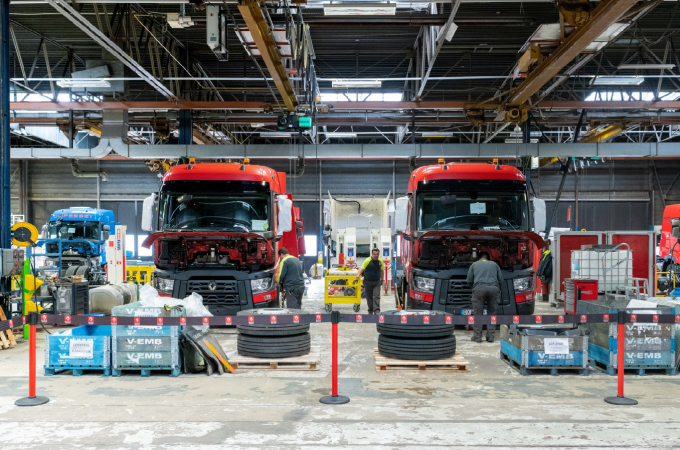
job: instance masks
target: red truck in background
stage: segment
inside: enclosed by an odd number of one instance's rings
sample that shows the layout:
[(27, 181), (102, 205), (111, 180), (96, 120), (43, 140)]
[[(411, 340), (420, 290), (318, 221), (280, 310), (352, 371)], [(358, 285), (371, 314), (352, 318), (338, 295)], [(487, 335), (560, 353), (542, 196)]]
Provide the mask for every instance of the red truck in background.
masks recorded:
[(677, 238), (674, 238), (671, 233), (672, 229), (672, 221), (676, 219), (680, 219), (680, 204), (676, 204), (674, 205), (667, 205), (664, 210), (661, 229), (659, 247), (659, 252), (658, 256), (663, 259), (666, 255), (672, 254), (676, 262), (680, 262), (680, 245), (675, 245), (677, 242)]
[(490, 259), (498, 263), (504, 276), (497, 314), (533, 314), (535, 305), (533, 261), (536, 247), (543, 248), (544, 240), (533, 231), (525, 176), (516, 167), (478, 163), (445, 163), (421, 167), (409, 174), (408, 196), (397, 202), (397, 214), (404, 219), (395, 218), (396, 230), (401, 232), (401, 248), (400, 261), (403, 267), (403, 273), (397, 276), (395, 290), (398, 303), (408, 309), (439, 310), (454, 314), (472, 315), (471, 292), (466, 280), (469, 267), (484, 251), (490, 255)]
[(274, 276), (278, 249), (285, 246), (295, 258), (304, 253), (304, 231), (298, 208), (292, 207), (292, 194), (286, 194), (286, 174), (267, 167), (248, 164), (247, 160), (243, 163), (197, 163), (177, 165), (169, 169), (163, 177), (160, 191), (145, 201), (142, 228), (152, 233), (142, 244), (148, 248), (155, 243), (154, 256), (155, 265), (154, 284), (160, 295), (182, 298), (195, 292), (203, 297), (203, 304), (215, 315), (232, 315), (241, 310), (279, 306), (279, 298)]

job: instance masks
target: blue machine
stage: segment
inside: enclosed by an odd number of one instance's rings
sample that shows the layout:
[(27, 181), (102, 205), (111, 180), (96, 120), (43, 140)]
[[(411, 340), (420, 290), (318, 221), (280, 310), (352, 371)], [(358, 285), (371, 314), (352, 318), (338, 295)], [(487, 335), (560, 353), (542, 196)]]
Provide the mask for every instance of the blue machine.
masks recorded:
[(72, 208), (57, 210), (51, 215), (49, 223), (43, 227), (42, 239), (37, 242), (37, 246), (44, 246), (45, 254), (34, 256), (46, 256), (53, 266), (59, 269), (59, 276), (83, 275), (89, 280), (90, 284), (102, 284), (106, 282), (106, 276), (104, 268), (106, 261), (106, 245), (111, 231), (115, 226), (115, 219), (113, 211), (83, 207), (70, 207)]

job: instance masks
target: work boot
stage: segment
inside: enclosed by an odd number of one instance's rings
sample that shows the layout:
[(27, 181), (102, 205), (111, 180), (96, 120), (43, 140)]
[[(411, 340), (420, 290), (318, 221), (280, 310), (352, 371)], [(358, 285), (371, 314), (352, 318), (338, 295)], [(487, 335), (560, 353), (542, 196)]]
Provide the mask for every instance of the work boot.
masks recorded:
[(481, 337), (479, 338), (474, 337), (476, 336), (472, 336), (471, 339), (471, 341), (478, 343), (481, 343), (482, 341)]
[(487, 336), (486, 341), (492, 343), (494, 342), (494, 336), (488, 337), (490, 336)]

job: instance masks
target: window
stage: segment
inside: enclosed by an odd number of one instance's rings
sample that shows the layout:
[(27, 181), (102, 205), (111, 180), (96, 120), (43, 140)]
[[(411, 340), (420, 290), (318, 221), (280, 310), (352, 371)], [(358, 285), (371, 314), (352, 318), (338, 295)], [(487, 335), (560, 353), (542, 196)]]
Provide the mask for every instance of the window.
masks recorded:
[(143, 247), (142, 244), (144, 240), (145, 240), (147, 236), (145, 235), (139, 235), (138, 238), (138, 243), (137, 250), (138, 248), (137, 256), (140, 257), (149, 256), (153, 256), (152, 249), (153, 247), (148, 249)]
[(342, 93), (329, 92), (325, 93), (320, 93), (321, 102), (350, 101), (402, 101), (402, 93), (383, 93), (379, 92), (373, 93)]
[(125, 245), (126, 253), (128, 252), (132, 252), (132, 257), (136, 257), (135, 246), (135, 235), (126, 233), (125, 240)]
[(313, 256), (313, 257), (317, 255), (317, 236), (315, 235), (306, 235), (304, 236), (305, 244), (305, 249), (306, 251), (305, 256)]

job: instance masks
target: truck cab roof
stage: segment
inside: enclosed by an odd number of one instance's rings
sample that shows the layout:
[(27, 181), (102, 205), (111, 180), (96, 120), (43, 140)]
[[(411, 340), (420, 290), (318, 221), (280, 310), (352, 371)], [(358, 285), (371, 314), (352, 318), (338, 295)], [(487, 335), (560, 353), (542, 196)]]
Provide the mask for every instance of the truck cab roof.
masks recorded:
[(478, 180), (495, 180), (526, 181), (525, 176), (516, 167), (504, 165), (497, 166), (493, 164), (479, 163), (447, 163), (420, 167), (413, 171), (409, 177), (408, 192), (412, 192), (416, 190), (419, 182), (435, 180), (457, 179)]
[(165, 174), (163, 178), (163, 182), (176, 181), (199, 181), (204, 180), (219, 181), (223, 180), (254, 181), (267, 182), (271, 190), (280, 194), (284, 194), (286, 190), (286, 174), (283, 172), (278, 172), (268, 167), (257, 165), (237, 163), (200, 163), (177, 165), (170, 168)]
[(50, 217), (50, 221), (57, 221), (61, 220), (74, 221), (90, 221), (103, 222), (111, 226), (115, 225), (115, 217), (113, 211), (110, 210), (98, 209), (87, 207), (72, 207), (67, 209), (61, 209), (53, 212)]

